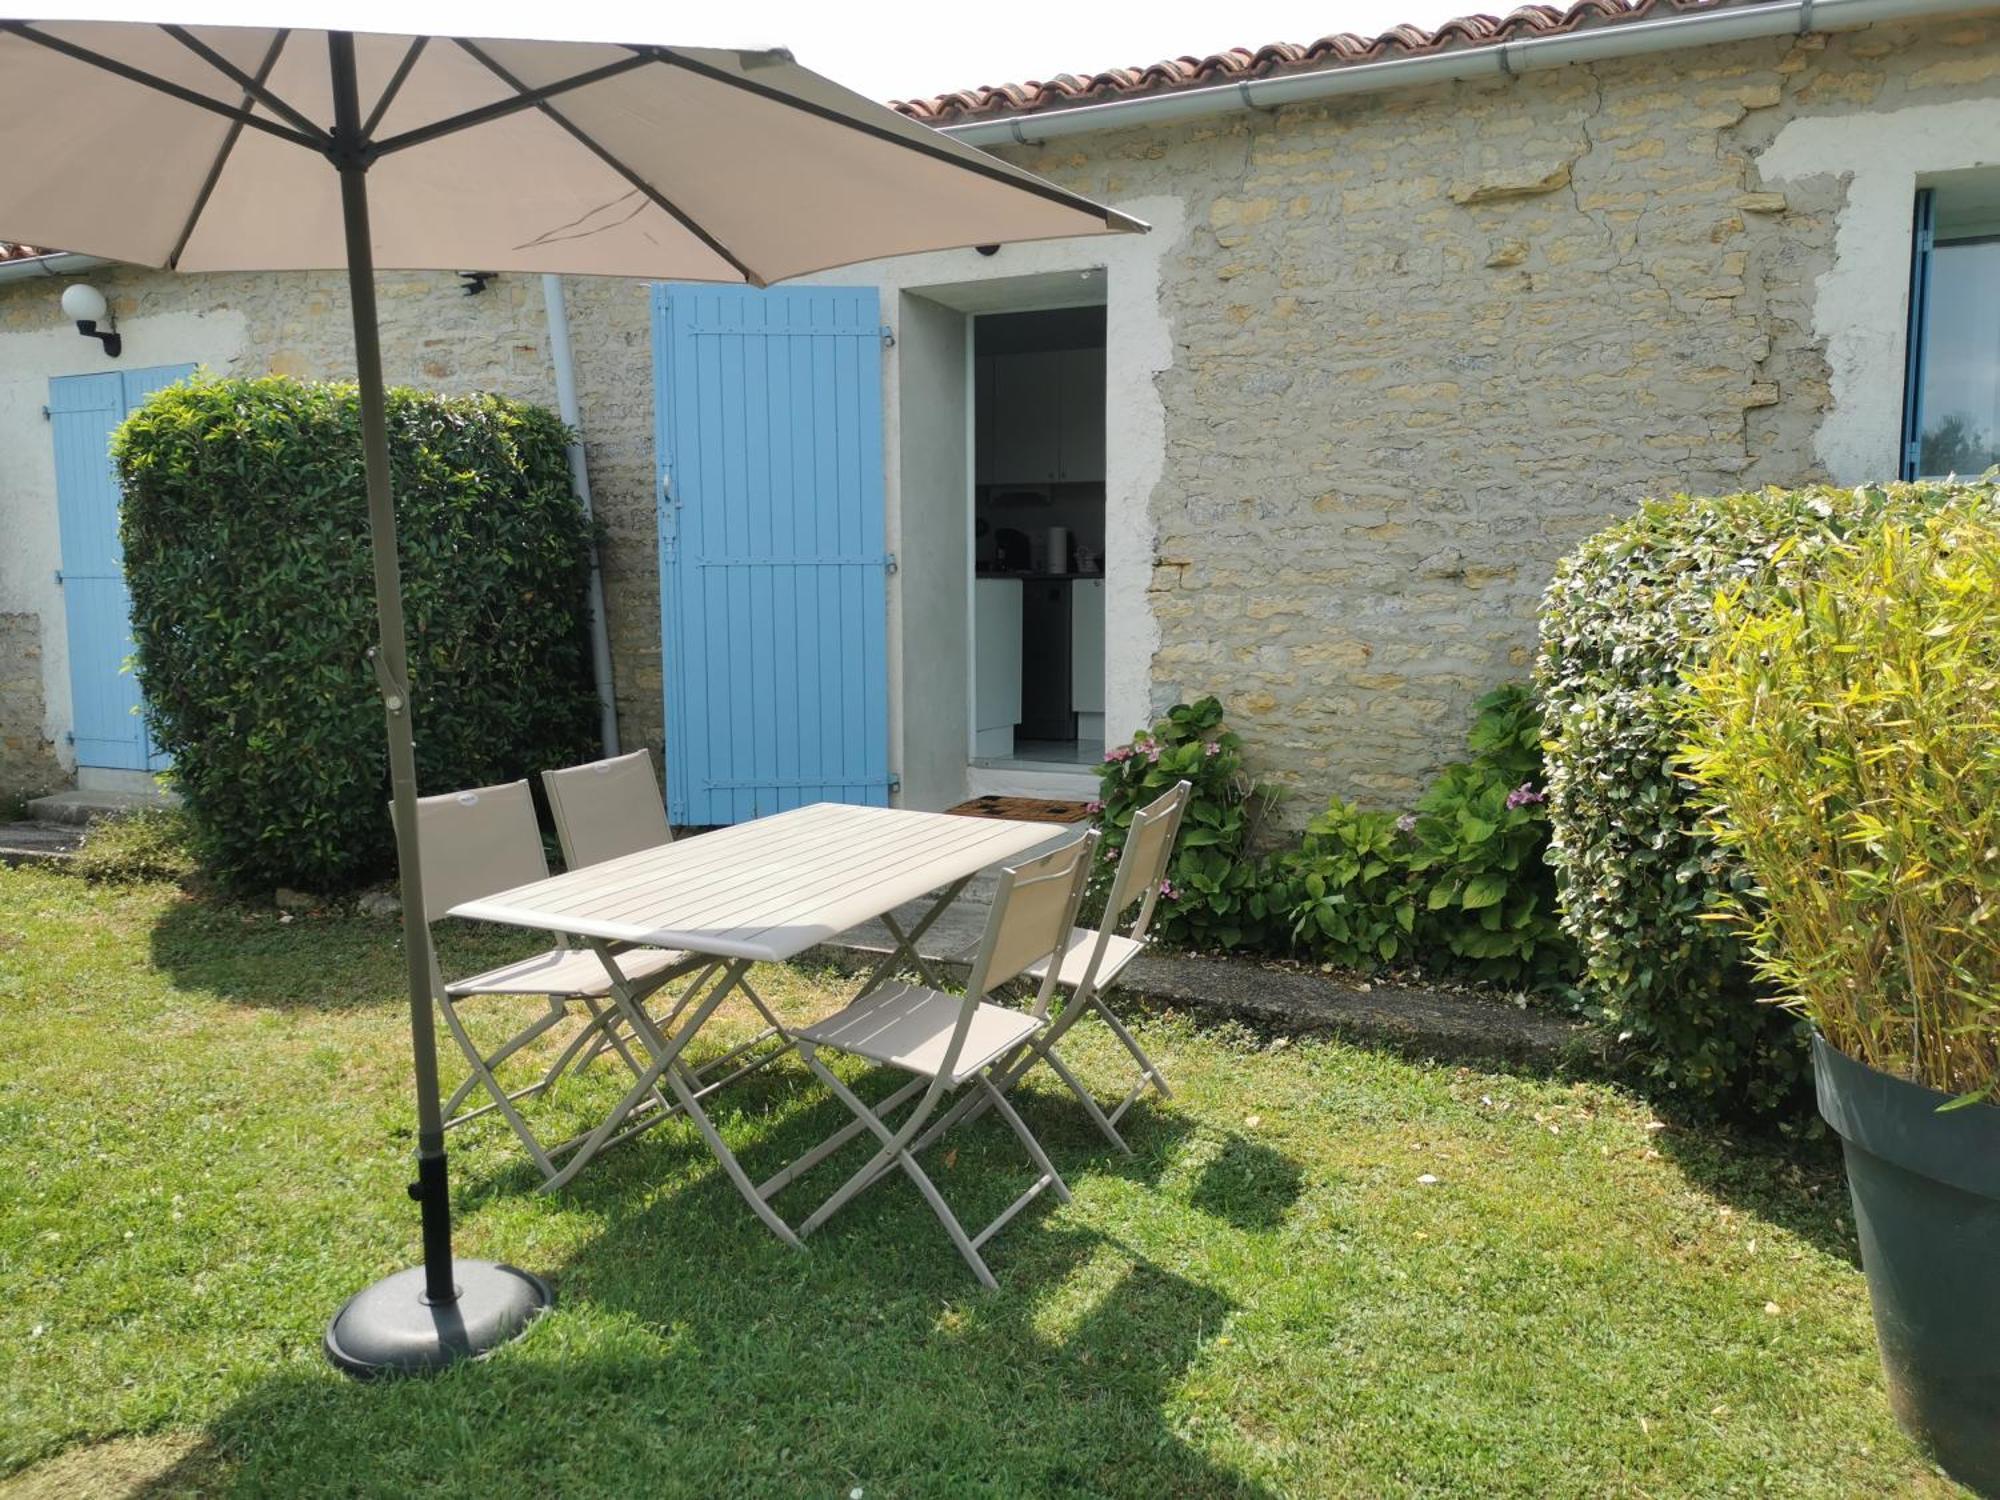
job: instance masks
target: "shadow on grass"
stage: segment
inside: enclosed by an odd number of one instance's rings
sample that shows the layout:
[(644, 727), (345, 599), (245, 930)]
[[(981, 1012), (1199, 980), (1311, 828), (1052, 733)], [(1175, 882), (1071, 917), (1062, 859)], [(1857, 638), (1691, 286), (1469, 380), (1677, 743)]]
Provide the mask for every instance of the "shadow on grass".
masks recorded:
[[(717, 1171), (650, 1196), (624, 1181), (630, 1170), (581, 1182), (576, 1193), (602, 1215), (602, 1228), (550, 1275), (562, 1298), (557, 1313), (497, 1358), (425, 1380), (357, 1384), (298, 1366), (257, 1386), (211, 1423), (205, 1444), (142, 1492), (153, 1498), (226, 1488), (238, 1494), (733, 1495), (1262, 1495), (1269, 1492), (1199, 1451), (1174, 1415), (1182, 1384), (1233, 1308), (1224, 1296), (1091, 1228), (1052, 1219), (1046, 1194), (986, 1247), (1001, 1290), (980, 1290), (908, 1180), (887, 1178), (795, 1253), (756, 1224)], [(989, 1117), (954, 1135), (924, 1162), (968, 1225), (982, 1223), (1024, 1185), (1032, 1170), (1006, 1127)], [(803, 1097), (742, 1151), (753, 1174), (820, 1137), (842, 1117)], [(1074, 1183), (1099, 1170), (1146, 1173), (1186, 1128), (1165, 1114), (1135, 1120), (1136, 1157), (1057, 1155)], [(857, 1147), (811, 1175), (786, 1209), (794, 1220), (861, 1158)], [(1069, 1135), (1058, 1116), (1076, 1111), (1051, 1095), (1027, 1100), (1037, 1133)]]
[(1188, 1198), (1193, 1206), (1245, 1230), (1268, 1230), (1280, 1227), (1304, 1188), (1303, 1170), (1288, 1157), (1259, 1142), (1231, 1134), (1217, 1154), (1205, 1163)]
[(1795, 1234), (1822, 1251), (1860, 1269), (1859, 1252), (1852, 1221), (1850, 1201), (1837, 1145), (1828, 1139), (1805, 1142), (1711, 1128), (1704, 1130), (1676, 1128), (1659, 1133), (1655, 1143), (1691, 1183), (1736, 1209)]
[[(209, 992), (234, 1003), (264, 1008), (338, 1010), (407, 1004), (399, 922), (394, 918), (301, 914), (287, 922), (273, 909), (189, 895), (166, 905), (149, 933), (151, 963), (179, 989)], [(480, 924), (446, 922), (433, 927), (441, 964), (448, 974), (472, 972), (530, 954), (543, 946), (533, 935)]]

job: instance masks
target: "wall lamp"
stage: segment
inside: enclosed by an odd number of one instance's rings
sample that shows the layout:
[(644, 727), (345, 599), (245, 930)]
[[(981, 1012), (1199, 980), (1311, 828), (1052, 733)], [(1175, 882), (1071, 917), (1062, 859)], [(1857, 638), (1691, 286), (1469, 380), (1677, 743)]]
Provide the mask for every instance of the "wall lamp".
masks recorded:
[[(116, 330), (115, 319), (110, 317), (108, 302), (102, 292), (87, 283), (75, 283), (65, 288), (60, 299), (64, 314), (74, 320), (79, 334), (100, 340), (108, 357), (117, 358), (122, 351), (122, 338)], [(99, 330), (99, 320), (109, 320), (110, 328)]]

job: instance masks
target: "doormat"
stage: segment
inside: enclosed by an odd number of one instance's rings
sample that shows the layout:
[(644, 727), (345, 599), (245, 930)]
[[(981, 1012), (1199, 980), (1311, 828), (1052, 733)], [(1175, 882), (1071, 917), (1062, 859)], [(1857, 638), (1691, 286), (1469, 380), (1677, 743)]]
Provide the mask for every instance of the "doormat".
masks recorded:
[(953, 815), (1057, 824), (1068, 824), (1083, 821), (1092, 816), (1089, 805), (1081, 801), (1009, 796), (982, 796), (961, 803), (945, 810)]

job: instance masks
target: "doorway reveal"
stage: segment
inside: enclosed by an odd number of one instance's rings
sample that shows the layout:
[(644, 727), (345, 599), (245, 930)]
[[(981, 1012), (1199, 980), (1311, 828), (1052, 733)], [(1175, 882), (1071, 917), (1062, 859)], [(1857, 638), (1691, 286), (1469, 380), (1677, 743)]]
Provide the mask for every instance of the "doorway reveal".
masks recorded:
[(973, 324), (973, 571), (973, 765), (1000, 770), (1074, 770), (1102, 760), (1105, 736), (1105, 457), (1106, 308), (1098, 305), (976, 315)]

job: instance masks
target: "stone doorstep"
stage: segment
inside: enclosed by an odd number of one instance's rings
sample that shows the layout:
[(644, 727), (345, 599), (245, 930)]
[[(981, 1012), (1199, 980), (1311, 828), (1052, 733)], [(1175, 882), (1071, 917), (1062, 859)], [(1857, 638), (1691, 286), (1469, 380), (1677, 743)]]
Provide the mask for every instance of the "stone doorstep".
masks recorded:
[(39, 822), (0, 824), (0, 865), (11, 867), (35, 864), (59, 864), (67, 861), (82, 841), (84, 830), (81, 826)]
[[(1186, 1010), (1208, 1017), (1237, 1019), (1274, 1036), (1322, 1033), (1422, 1054), (1543, 1066), (1555, 1066), (1588, 1045), (1591, 1033), (1585, 1024), (1474, 992), (1375, 982), (1365, 989), (1349, 978), (1271, 965), (1247, 958), (1219, 958), (1150, 953), (1137, 958), (1122, 978), (1119, 989), (1143, 1001)], [(990, 898), (980, 906), (956, 902), (925, 935), (918, 950), (948, 975), (963, 979), (970, 951), (983, 933)], [(799, 957), (851, 971), (863, 970), (893, 946), (886, 928), (871, 922), (837, 943), (821, 944)], [(905, 929), (922, 913), (923, 903), (914, 903), (895, 914)]]
[(161, 791), (132, 791), (101, 789), (75, 789), (33, 799), (28, 802), (27, 809), (31, 817), (39, 822), (81, 827), (103, 818), (143, 809), (175, 806), (179, 800), (172, 793)]

